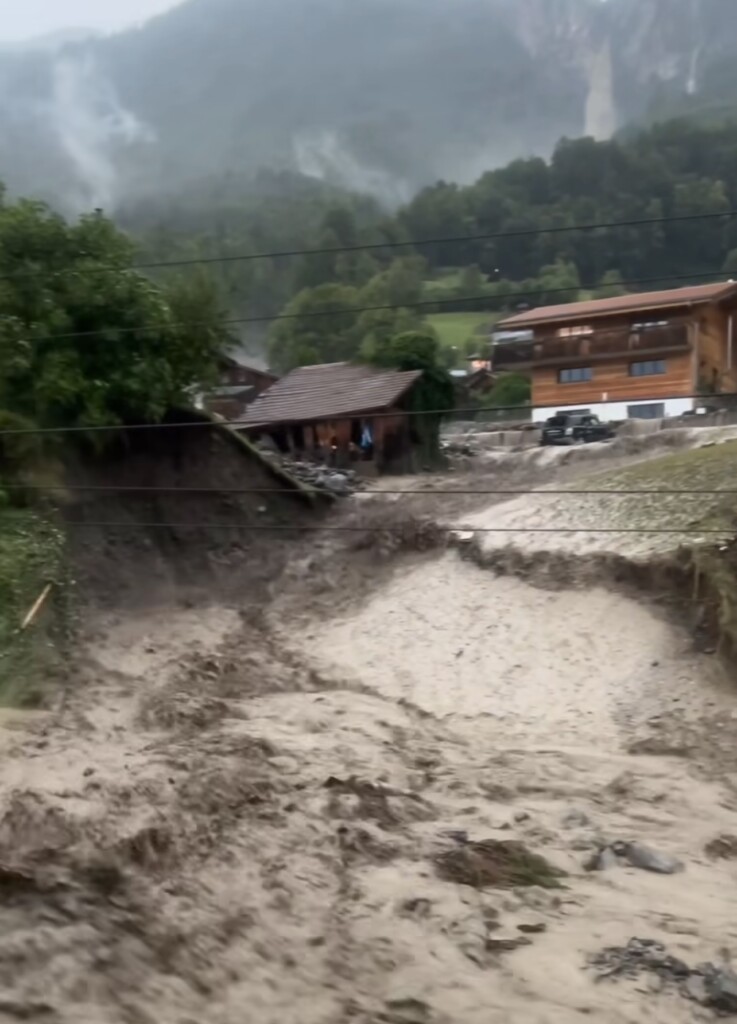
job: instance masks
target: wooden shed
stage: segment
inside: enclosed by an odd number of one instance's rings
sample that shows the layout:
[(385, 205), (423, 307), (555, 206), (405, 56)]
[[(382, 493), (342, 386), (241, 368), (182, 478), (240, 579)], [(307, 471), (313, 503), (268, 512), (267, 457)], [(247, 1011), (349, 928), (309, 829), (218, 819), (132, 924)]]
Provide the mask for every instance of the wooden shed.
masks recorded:
[(412, 389), (422, 375), (422, 371), (403, 371), (380, 369), (343, 362), (297, 368), (285, 376), (260, 396), (248, 407), (243, 428), (252, 438), (267, 437), (282, 453), (316, 460), (341, 468), (352, 466), (378, 472), (407, 472), (413, 469), (413, 454), (418, 441), (408, 409), (408, 398)]

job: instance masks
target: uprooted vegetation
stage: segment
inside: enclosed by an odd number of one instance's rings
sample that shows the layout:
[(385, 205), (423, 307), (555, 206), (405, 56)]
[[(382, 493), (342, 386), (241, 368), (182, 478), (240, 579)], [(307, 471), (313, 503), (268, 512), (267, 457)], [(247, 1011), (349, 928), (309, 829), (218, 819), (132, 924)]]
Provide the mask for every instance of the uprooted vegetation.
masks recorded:
[(507, 888), (537, 886), (548, 889), (561, 887), (560, 879), (565, 876), (565, 872), (554, 867), (543, 857), (530, 851), (519, 841), (501, 841), (490, 839), (462, 845), (458, 848), (439, 855), (436, 859), (436, 866), (440, 877), (447, 881), (479, 888)]

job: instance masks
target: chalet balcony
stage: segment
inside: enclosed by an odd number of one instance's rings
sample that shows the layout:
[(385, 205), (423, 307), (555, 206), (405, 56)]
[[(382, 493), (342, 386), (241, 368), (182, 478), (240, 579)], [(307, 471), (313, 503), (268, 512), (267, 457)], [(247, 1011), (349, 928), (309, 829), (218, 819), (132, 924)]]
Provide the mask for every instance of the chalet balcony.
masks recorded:
[(565, 338), (554, 335), (537, 338), (533, 341), (502, 343), (492, 347), (493, 370), (519, 370), (540, 367), (565, 365), (572, 367), (615, 359), (641, 359), (685, 352), (690, 350), (689, 324), (685, 323), (675, 323), (667, 325), (642, 329), (619, 330)]

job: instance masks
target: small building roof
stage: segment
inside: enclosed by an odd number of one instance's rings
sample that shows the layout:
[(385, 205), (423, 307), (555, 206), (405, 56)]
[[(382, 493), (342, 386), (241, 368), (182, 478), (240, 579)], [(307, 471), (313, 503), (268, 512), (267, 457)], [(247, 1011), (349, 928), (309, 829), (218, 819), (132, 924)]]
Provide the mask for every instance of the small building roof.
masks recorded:
[(382, 411), (397, 402), (422, 375), (422, 371), (385, 370), (343, 362), (296, 368), (262, 394), (250, 405), (242, 422), (247, 426), (321, 421), (356, 414)]
[(207, 392), (207, 398), (233, 398), (250, 395), (256, 391), (253, 385), (243, 384), (238, 385), (222, 386), (216, 386)]
[(611, 298), (570, 303), (531, 309), (498, 322), (496, 327), (503, 330), (518, 329), (555, 323), (597, 319), (619, 314), (671, 309), (720, 301), (737, 294), (737, 283), (729, 281), (709, 284), (620, 296)]
[(279, 377), (270, 371), (253, 365), (231, 355), (225, 354), (221, 354), (218, 358), (219, 366), (224, 369), (239, 369), (246, 370), (254, 374), (277, 381)]

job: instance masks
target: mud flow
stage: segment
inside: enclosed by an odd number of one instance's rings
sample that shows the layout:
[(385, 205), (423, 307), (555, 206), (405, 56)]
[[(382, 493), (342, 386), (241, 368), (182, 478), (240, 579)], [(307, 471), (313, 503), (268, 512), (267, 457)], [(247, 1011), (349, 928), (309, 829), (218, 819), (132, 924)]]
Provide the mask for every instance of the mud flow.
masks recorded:
[[(475, 534), (533, 509), (540, 519), (541, 495), (457, 494), (461, 489), (588, 487), (591, 472), (620, 473), (674, 453), (654, 447), (560, 456), (489, 452), (451, 474), (422, 478), (427, 495), (396, 495), (409, 481), (347, 498), (308, 533), (295, 533), (262, 557), (257, 545), (215, 553), (200, 584), (180, 543), (151, 547), (158, 572), (138, 607), (129, 578), (121, 601), (103, 587), (106, 567), (125, 561), (123, 542), (87, 550), (91, 600), (81, 617), (79, 648), (62, 692), (42, 710), (0, 721), (0, 1021), (38, 1020), (50, 1024), (504, 1024), (567, 1024), (579, 1018), (610, 1024), (684, 1024), (737, 1011), (737, 983), (729, 965), (737, 947), (737, 704), (729, 660), (716, 651), (720, 641), (667, 592), (663, 559), (678, 558), (683, 539), (631, 547), (595, 532), (578, 548), (551, 535)], [(586, 515), (611, 516), (614, 500), (605, 496)], [(332, 525), (364, 528), (331, 533)]]

